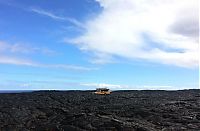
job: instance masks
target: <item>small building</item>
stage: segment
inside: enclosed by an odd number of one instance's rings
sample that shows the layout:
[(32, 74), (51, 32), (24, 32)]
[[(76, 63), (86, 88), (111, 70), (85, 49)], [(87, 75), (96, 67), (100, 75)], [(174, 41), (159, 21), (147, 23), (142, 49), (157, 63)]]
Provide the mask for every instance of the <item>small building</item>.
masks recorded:
[(107, 88), (97, 88), (95, 92), (95, 94), (106, 95), (111, 93), (111, 91)]

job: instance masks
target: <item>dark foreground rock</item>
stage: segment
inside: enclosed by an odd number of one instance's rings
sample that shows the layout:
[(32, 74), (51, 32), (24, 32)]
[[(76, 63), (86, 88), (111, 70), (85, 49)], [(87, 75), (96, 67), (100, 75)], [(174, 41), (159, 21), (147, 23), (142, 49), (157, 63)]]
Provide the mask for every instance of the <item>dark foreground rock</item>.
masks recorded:
[(90, 91), (69, 91), (65, 92), (51, 91), (47, 91), (27, 93), (5, 94), (0, 94), (0, 130), (3, 131), (27, 131), (31, 130), (35, 131), (83, 131), (87, 130), (94, 131), (182, 131), (200, 131), (200, 90), (186, 90), (184, 91), (118, 91), (114, 92), (110, 95), (98, 95), (94, 94)]

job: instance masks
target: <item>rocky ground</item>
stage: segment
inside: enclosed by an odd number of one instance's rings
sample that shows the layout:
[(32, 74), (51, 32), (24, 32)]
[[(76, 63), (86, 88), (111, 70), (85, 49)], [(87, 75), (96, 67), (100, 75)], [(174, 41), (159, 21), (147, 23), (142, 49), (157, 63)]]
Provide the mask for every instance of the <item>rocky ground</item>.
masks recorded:
[(161, 131), (179, 131), (183, 130), (188, 131), (200, 131), (200, 90), (186, 90), (182, 91), (116, 91), (109, 95), (97, 95), (92, 93), (92, 91), (69, 91), (65, 92), (53, 91), (45, 91), (26, 93), (0, 94), (0, 131), (12, 131), (16, 130), (23, 131), (27, 131), (31, 130), (35, 131), (83, 131), (87, 130), (92, 131)]

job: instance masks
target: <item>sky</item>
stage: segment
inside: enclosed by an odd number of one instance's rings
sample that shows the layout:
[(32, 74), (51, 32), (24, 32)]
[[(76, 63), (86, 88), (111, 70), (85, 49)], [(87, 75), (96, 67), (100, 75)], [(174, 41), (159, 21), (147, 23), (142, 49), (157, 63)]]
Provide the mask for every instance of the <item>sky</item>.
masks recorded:
[(101, 87), (107, 87), (113, 90), (170, 90), (193, 89), (199, 89), (199, 5), (198, 0), (105, 0), (60, 0), (54, 1), (44, 0), (40, 1), (32, 0), (0, 0), (0, 90), (89, 90)]

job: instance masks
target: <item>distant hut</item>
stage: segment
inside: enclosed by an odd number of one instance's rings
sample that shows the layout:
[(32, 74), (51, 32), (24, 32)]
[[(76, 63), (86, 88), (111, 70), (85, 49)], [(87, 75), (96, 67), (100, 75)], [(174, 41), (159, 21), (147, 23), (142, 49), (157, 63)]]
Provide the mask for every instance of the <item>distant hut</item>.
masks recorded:
[(95, 94), (106, 95), (110, 94), (112, 92), (107, 88), (97, 88), (95, 92)]

